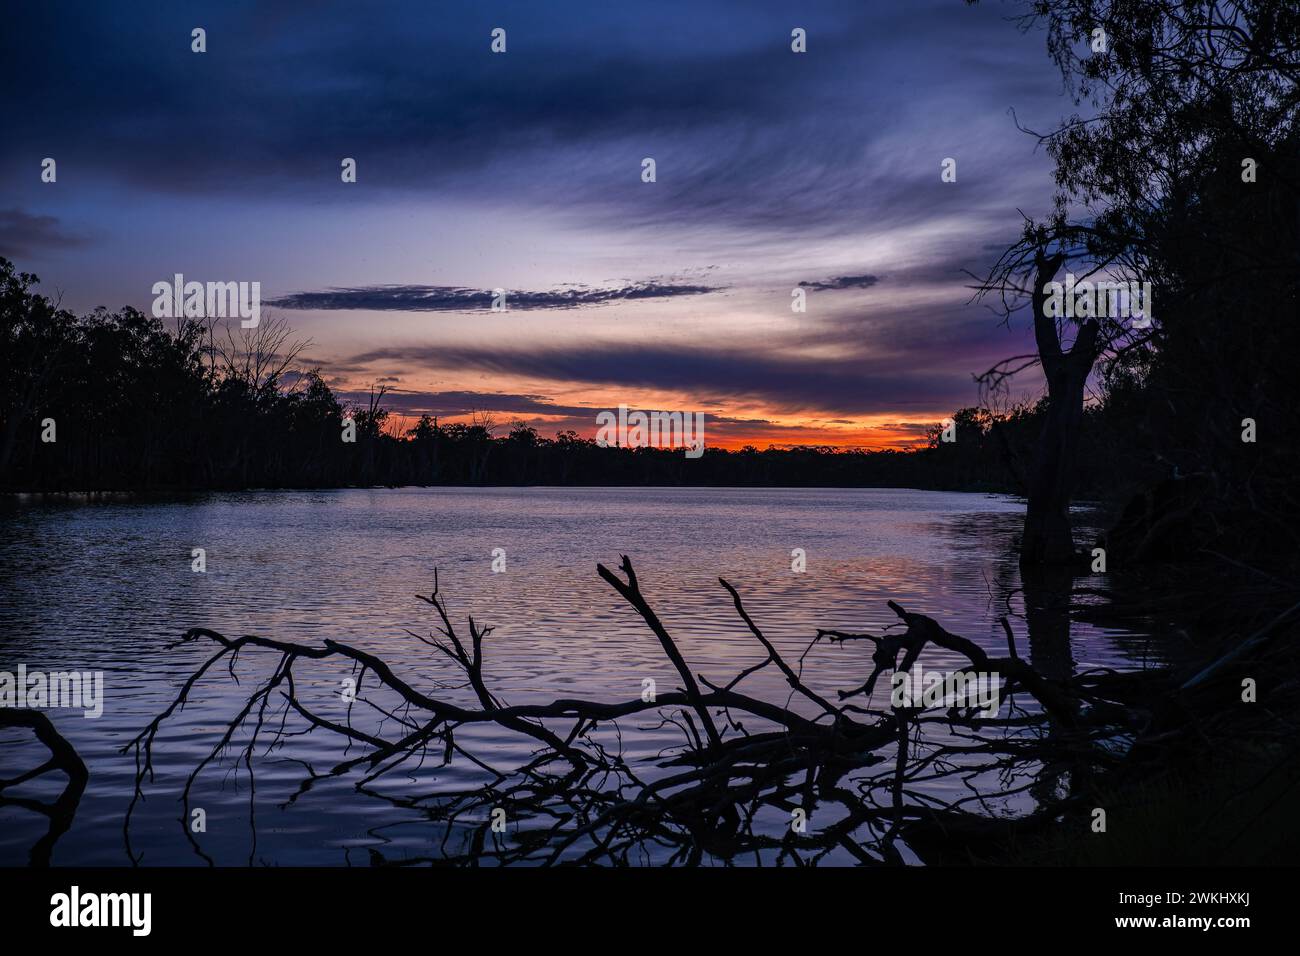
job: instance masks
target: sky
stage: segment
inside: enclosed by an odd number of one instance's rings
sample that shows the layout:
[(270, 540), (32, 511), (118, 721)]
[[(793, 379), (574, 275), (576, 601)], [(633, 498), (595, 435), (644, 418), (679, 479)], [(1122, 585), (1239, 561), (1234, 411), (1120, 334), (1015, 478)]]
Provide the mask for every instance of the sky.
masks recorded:
[[(380, 382), (396, 415), (527, 422), (547, 436), (565, 428), (592, 437), (599, 410), (633, 408), (705, 412), (708, 445), (904, 447), (922, 440), (927, 427), (979, 399), (972, 375), (1030, 345), (1029, 331), (972, 302), (970, 284), (1020, 232), (1021, 216), (1046, 213), (1053, 193), (1050, 160), (1018, 126), (1047, 128), (1072, 112), (1040, 33), (1019, 31), (1011, 3), (920, 0), (805, 2), (484, 2), (72, 3), (55, 0), (8, 9), (0, 48), (0, 252), (71, 310), (151, 306), (156, 281), (260, 281), (264, 312), (284, 317), (308, 344), (302, 356), (349, 400)], [(44, 158), (57, 160), (57, 181), (41, 182)], [(356, 182), (342, 182), (342, 159), (356, 160)], [(191, 51), (194, 28), (206, 30), (206, 53)], [(791, 50), (793, 29), (806, 31), (806, 53)], [(946, 158), (956, 159), (956, 182), (940, 178)], [(505, 289), (505, 311), (490, 309), (493, 289)], [(505, 53), (491, 50), (494, 29), (505, 30)], [(1032, 375), (1019, 382), (1017, 397), (1037, 392)], [(643, 182), (644, 159), (655, 160), (655, 182)], [(807, 311), (792, 310), (798, 288)]]

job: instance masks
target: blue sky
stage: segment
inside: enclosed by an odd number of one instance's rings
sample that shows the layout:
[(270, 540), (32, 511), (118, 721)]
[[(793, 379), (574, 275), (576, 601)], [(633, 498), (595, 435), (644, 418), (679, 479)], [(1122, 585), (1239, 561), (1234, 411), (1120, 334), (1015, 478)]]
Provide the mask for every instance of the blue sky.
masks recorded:
[[(1041, 35), (1016, 29), (1011, 3), (917, 2), (422, 3), (32, 3), (9, 11), (0, 50), (5, 130), (0, 146), (0, 250), (75, 310), (151, 304), (150, 286), (180, 271), (187, 279), (259, 281), (332, 383), (345, 393), (387, 379), (397, 411), (457, 417), (475, 410), (590, 434), (597, 410), (625, 405), (709, 412), (721, 443), (901, 444), (977, 395), (970, 376), (1027, 344), (1024, 328), (1006, 329), (970, 299), (963, 267), (980, 272), (1019, 231), (1020, 215), (1046, 212), (1053, 192), (1048, 158), (1014, 123), (1046, 128), (1072, 111)], [(485, 291), (501, 287), (514, 308), (487, 312)], [(58, 160), (58, 182), (40, 182), (42, 158)], [(804, 283), (808, 312), (791, 312), (791, 290)], [(340, 182), (342, 158), (357, 159), (358, 182)], [(207, 53), (190, 52), (192, 28), (207, 30)], [(943, 158), (957, 159), (957, 183), (940, 182)], [(790, 51), (793, 28), (807, 30), (807, 53)], [(507, 52), (491, 53), (491, 30), (506, 29)], [(655, 158), (657, 182), (641, 182), (643, 158)]]

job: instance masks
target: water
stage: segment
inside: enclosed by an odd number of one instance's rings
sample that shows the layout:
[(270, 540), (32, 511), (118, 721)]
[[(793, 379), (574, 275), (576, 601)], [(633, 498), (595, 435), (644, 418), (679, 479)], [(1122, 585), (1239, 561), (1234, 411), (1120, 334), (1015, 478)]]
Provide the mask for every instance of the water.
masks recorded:
[[(407, 632), (431, 633), (432, 609), (414, 598), (438, 582), (463, 635), (466, 615), (495, 628), (485, 642), (487, 682), (508, 703), (544, 702), (557, 697), (620, 700), (638, 698), (648, 677), (664, 692), (680, 682), (645, 624), (596, 573), (597, 561), (616, 567), (621, 553), (631, 556), (645, 594), (696, 673), (721, 683), (764, 657), (717, 581), (722, 575), (739, 589), (753, 618), (788, 659), (796, 659), (819, 628), (877, 632), (895, 620), (885, 603), (890, 598), (1001, 655), (1007, 643), (997, 618), (1022, 608), (1012, 546), (1024, 512), (1019, 501), (999, 496), (898, 490), (448, 488), (215, 494), (176, 502), (10, 499), (0, 506), (0, 671), (104, 671), (103, 717), (86, 720), (78, 711), (50, 710), (50, 717), (86, 760), (92, 776), (71, 828), (54, 847), (54, 864), (117, 865), (129, 862), (121, 824), (133, 790), (134, 761), (117, 751), (170, 702), (187, 676), (217, 648), (209, 643), (166, 649), (190, 626), (316, 644), (328, 637), (378, 653), (414, 686), (470, 704), (453, 668)], [(352, 777), (321, 782), (285, 810), (280, 807), (311, 767), (328, 770), (343, 751), (318, 732), (256, 762), (256, 844), (251, 837), (248, 775), (234, 759), (207, 768), (190, 803), (206, 811), (208, 832), (196, 836), (204, 854), (219, 864), (366, 864), (373, 848), (389, 859), (430, 855), (429, 831), (417, 813), (355, 792)], [(239, 687), (221, 665), (197, 687), (191, 705), (157, 737), (156, 771), (131, 828), (131, 844), (145, 865), (204, 863), (177, 823), (184, 776), (205, 756), (275, 654), (249, 652), (238, 663)], [(1024, 619), (1013, 619), (1024, 654), (1051, 664), (1133, 667), (1156, 655), (1142, 638), (1075, 624), (1068, 635), (1027, 640)], [(860, 684), (871, 670), (869, 642), (815, 649), (804, 666), (809, 684), (826, 693)], [(23, 864), (45, 821), (20, 807), (0, 806), (0, 864)], [(302, 669), (299, 690), (332, 719), (343, 719), (342, 668)], [(630, 757), (648, 758), (681, 739), (645, 717), (623, 722), (623, 741)], [(473, 766), (456, 759), (450, 767), (413, 767), (405, 783), (423, 792), (474, 780)], [(496, 765), (522, 756), (531, 748), (495, 727), (464, 736)], [(15, 776), (38, 752), (19, 731), (0, 731), (0, 777)], [(764, 670), (742, 685), (748, 693), (784, 703), (790, 691), (778, 675)], [(942, 652), (927, 651), (924, 666), (957, 665)], [(191, 570), (194, 548), (206, 550), (206, 574)], [(795, 548), (806, 552), (806, 573), (790, 570)], [(504, 549), (505, 573), (493, 573), (494, 549)]]

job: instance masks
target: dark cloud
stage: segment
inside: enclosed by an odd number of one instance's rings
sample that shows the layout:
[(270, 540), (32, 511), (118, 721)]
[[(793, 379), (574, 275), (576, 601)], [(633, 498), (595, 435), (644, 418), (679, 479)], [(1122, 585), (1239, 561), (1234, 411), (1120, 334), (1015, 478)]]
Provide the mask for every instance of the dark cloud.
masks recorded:
[(975, 400), (967, 357), (937, 355), (923, 365), (895, 355), (818, 358), (770, 352), (659, 346), (603, 345), (541, 350), (493, 349), (442, 345), (438, 346), (380, 349), (347, 358), (345, 364), (356, 367), (389, 362), (429, 369), (468, 369), (561, 382), (676, 390), (708, 399), (756, 399), (777, 412), (789, 414), (828, 410), (844, 414), (870, 414), (913, 407), (920, 409), (955, 408)]
[[(461, 390), (429, 391), (394, 389), (384, 395), (383, 405), (399, 414), (415, 416), (426, 414), (439, 417), (454, 417), (466, 415), (476, 411), (490, 411), (508, 415), (561, 417), (593, 419), (597, 410), (583, 406), (555, 404), (543, 396), (500, 392)], [(364, 401), (368, 394), (363, 391), (338, 390), (338, 394), (341, 400), (354, 403)]]
[[(1016, 33), (993, 4), (974, 7), (952, 0), (907, 3), (824, 0), (799, 10), (798, 21), (808, 29), (809, 53), (790, 53), (791, 12), (784, 4), (674, 1), (610, 6), (595, 17), (581, 5), (507, 4), (492, 11), (413, 0), (385, 5), (383, 17), (347, 0), (277, 7), (245, 2), (121, 9), (52, 1), (15, 6), (0, 37), (0, 106), (10, 118), (0, 160), (24, 164), (46, 142), (85, 167), (149, 191), (338, 196), (340, 157), (358, 159), (358, 191), (442, 192), (519, 199), (628, 224), (702, 222), (812, 233), (975, 212), (1011, 186), (1028, 162), (1045, 171), (1049, 164), (1015, 128), (1005, 109), (1017, 105), (1030, 122), (1060, 91), (1041, 45)], [(1007, 137), (973, 144), (965, 122), (1001, 124)], [(939, 161), (949, 154), (959, 158), (961, 188), (939, 184)], [(488, 52), (488, 33), (498, 23), (509, 28), (508, 53)], [(190, 53), (188, 32), (201, 21), (208, 31), (208, 53)], [(640, 161), (648, 154), (659, 164), (656, 184), (640, 183)]]
[(807, 282), (801, 281), (799, 286), (812, 290), (828, 290), (861, 289), (869, 288), (877, 284), (880, 280), (877, 276), (869, 274), (854, 276), (841, 276), (822, 281)]
[(908, 434), (920, 436), (924, 436), (932, 426), (931, 424), (921, 423), (887, 423), (874, 426), (875, 430), (897, 433)]
[[(388, 285), (354, 288), (338, 288), (315, 292), (299, 292), (270, 301), (269, 305), (290, 309), (333, 310), (389, 310), (427, 312), (448, 311), (466, 311), (491, 308), (494, 298), (493, 291), (451, 286)], [(511, 310), (565, 309), (623, 301), (697, 295), (718, 291), (716, 287), (648, 281), (607, 288), (577, 286), (546, 291), (506, 290), (506, 306)]]
[(86, 242), (86, 238), (66, 232), (57, 217), (46, 215), (34, 215), (17, 208), (0, 210), (0, 255), (10, 258), (31, 255), (39, 251), (46, 251), (78, 246)]

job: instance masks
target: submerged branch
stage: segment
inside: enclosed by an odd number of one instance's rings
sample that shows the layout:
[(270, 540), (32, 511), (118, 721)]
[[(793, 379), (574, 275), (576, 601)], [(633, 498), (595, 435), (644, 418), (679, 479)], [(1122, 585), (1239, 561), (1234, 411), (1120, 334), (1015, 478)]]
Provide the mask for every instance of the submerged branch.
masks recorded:
[[(833, 644), (862, 638), (875, 642), (873, 673), (860, 688), (840, 692), (837, 706), (807, 683), (783, 657), (746, 609), (738, 589), (719, 579), (765, 658), (723, 685), (695, 675), (644, 595), (630, 559), (622, 557), (621, 576), (600, 565), (599, 574), (638, 612), (680, 678), (681, 688), (619, 702), (560, 697), (547, 703), (506, 704), (490, 688), (483, 677), (484, 641), (492, 632), (470, 618), (468, 640), (459, 634), (439, 590), (421, 597), (436, 613), (438, 633), (422, 640), (462, 672), (477, 703), (469, 706), (411, 684), (373, 653), (331, 639), (314, 646), (250, 635), (231, 639), (206, 627), (187, 630), (180, 644), (210, 641), (218, 648), (181, 687), (175, 700), (124, 748), (137, 756), (135, 804), (152, 778), (158, 732), (187, 704), (198, 682), (223, 660), (234, 676), (234, 661), (243, 651), (265, 651), (277, 657), (272, 674), (257, 685), (185, 782), (180, 797), (186, 812), (199, 774), (246, 735), (240, 759), (251, 776), (254, 744), (265, 731), (280, 746), (289, 716), (362, 752), (304, 780), (291, 804), (323, 776), (358, 775), (357, 790), (420, 812), (443, 832), (432, 860), (471, 863), (642, 862), (653, 852), (670, 863), (698, 863), (707, 854), (727, 861), (742, 855), (808, 864), (839, 850), (864, 863), (900, 863), (913, 835), (921, 846), (934, 826), (984, 840), (1017, 824), (1000, 819), (964, 808), (972, 798), (940, 799), (927, 786), (955, 775), (972, 791), (992, 774), (1009, 794), (1029, 790), (1045, 767), (1108, 765), (1114, 758), (1099, 744), (1147, 717), (1131, 705), (1094, 706), (1104, 695), (1096, 682), (1049, 681), (1018, 657), (1006, 622), (1010, 657), (993, 658), (974, 642), (949, 632), (931, 618), (888, 602), (907, 630), (883, 636), (820, 630)], [(870, 708), (871, 695), (883, 671), (909, 671), (929, 644), (959, 654), (970, 663), (961, 673), (981, 671), (1000, 681), (1003, 702), (1017, 689), (1035, 704), (980, 720), (974, 704), (927, 712), (917, 707)], [(296, 668), (328, 661), (343, 663), (357, 671), (356, 696), (383, 716), (376, 726), (355, 726), (351, 705), (345, 720), (331, 719), (299, 696)], [(396, 797), (375, 789), (398, 768), (433, 756), (440, 767), (460, 756), (484, 774), (482, 786)], [(637, 769), (623, 756), (620, 720), (645, 714), (683, 731), (685, 746)], [(487, 724), (534, 742), (538, 748), (519, 766), (500, 769), (457, 737), (460, 731)], [(742, 680), (770, 666), (780, 672), (792, 695), (784, 705), (738, 691)], [(1071, 797), (1043, 796), (1022, 823), (1028, 827), (1072, 809)], [(868, 706), (842, 703), (850, 697), (865, 697)]]

